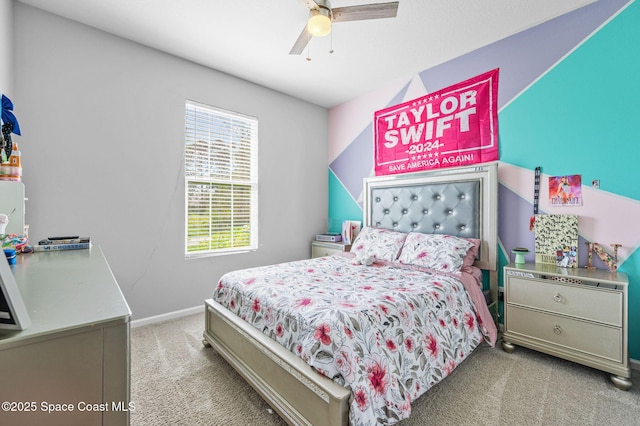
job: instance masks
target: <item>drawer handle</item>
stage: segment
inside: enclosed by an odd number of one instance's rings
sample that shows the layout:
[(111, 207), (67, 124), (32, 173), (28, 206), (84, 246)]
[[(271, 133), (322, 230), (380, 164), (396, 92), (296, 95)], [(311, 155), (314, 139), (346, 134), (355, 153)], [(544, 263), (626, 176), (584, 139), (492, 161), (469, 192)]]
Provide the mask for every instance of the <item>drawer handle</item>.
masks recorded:
[(554, 301), (558, 302), (559, 304), (562, 300), (562, 296), (558, 293), (556, 292), (553, 297)]
[(557, 326), (554, 326), (553, 330), (556, 335), (561, 335), (562, 331), (561, 327), (559, 325), (555, 325)]

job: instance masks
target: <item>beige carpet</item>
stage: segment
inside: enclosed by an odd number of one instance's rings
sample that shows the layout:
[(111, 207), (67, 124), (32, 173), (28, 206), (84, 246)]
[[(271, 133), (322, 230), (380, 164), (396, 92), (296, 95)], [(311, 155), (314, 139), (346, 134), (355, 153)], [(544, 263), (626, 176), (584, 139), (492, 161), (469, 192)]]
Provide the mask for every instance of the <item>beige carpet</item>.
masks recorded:
[[(640, 425), (640, 375), (634, 370), (634, 385), (629, 392), (620, 391), (612, 385), (605, 373), (518, 347), (512, 355), (483, 345), (447, 378), (414, 402), (411, 418), (401, 422), (400, 426), (421, 425), (595, 425)], [(131, 414), (132, 426), (153, 425), (281, 425), (285, 424), (244, 380), (212, 348), (203, 348), (201, 335), (204, 327), (204, 314), (199, 314), (133, 329), (131, 343), (132, 378), (131, 399), (136, 408)]]

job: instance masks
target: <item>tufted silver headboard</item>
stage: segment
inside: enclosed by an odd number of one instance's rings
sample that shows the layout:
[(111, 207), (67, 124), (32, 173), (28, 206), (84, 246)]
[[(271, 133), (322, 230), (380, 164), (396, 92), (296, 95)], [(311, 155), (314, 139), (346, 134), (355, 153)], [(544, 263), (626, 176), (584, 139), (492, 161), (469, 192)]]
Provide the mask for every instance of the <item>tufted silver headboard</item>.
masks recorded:
[(497, 162), (478, 166), (446, 169), (427, 172), (364, 178), (364, 225), (389, 229), (404, 232), (438, 233), (480, 239), (482, 243), (475, 263), (479, 268), (493, 271), (497, 271)]

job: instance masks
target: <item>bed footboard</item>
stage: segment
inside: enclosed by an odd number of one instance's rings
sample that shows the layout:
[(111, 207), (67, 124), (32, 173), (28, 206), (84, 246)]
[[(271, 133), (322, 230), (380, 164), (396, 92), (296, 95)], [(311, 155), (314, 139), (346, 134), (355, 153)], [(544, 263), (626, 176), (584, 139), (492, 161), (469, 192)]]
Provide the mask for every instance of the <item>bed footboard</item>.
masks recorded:
[(350, 391), (318, 373), (307, 364), (292, 353), (269, 338), (213, 300), (208, 298), (205, 302), (205, 326), (204, 339), (229, 362), (287, 423), (298, 425), (347, 425)]

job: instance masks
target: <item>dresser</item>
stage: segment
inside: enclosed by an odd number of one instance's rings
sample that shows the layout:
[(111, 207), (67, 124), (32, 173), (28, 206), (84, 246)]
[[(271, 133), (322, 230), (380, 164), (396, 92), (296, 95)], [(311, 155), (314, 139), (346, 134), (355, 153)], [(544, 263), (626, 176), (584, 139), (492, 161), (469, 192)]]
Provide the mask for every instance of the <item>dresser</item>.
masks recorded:
[(0, 400), (3, 404), (0, 413), (0, 423), (15, 425), (129, 425), (129, 411), (136, 408), (130, 401), (130, 310), (100, 248), (94, 245), (91, 249), (19, 255), (13, 272), (32, 323), (30, 327), (21, 331), (0, 331)]
[(602, 270), (590, 270), (579, 268), (559, 268), (552, 265), (537, 264), (512, 264), (504, 268), (504, 284), (505, 304), (502, 348), (510, 354), (517, 344), (610, 373), (613, 384), (624, 391), (632, 386), (628, 352), (628, 280), (627, 275), (621, 272), (613, 273)]
[(349, 252), (351, 248), (351, 244), (345, 244), (341, 242), (335, 242), (313, 241), (312, 244), (312, 258), (330, 256), (342, 252)]

